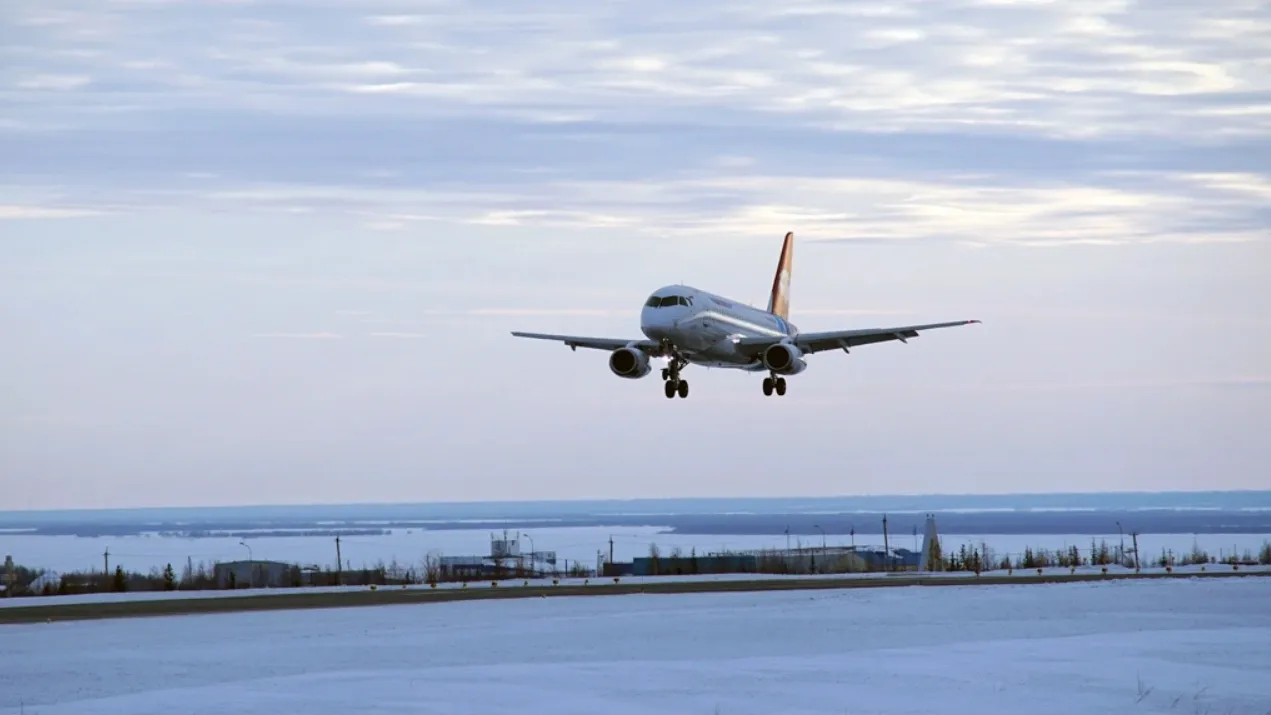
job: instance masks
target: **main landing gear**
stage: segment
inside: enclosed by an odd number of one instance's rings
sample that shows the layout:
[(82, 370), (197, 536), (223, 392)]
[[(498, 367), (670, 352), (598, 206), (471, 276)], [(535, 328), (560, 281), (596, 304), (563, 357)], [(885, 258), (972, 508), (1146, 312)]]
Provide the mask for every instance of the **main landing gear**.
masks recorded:
[(662, 369), (662, 378), (664, 381), (664, 390), (665, 396), (669, 399), (676, 397), (677, 395), (681, 398), (686, 398), (689, 393), (689, 386), (688, 382), (680, 377), (680, 371), (686, 363), (677, 357), (672, 359), (670, 366)]
[(763, 391), (766, 396), (771, 396), (775, 391), (778, 396), (784, 396), (786, 393), (786, 381), (784, 377), (777, 376), (773, 375), (765, 378), (763, 382)]

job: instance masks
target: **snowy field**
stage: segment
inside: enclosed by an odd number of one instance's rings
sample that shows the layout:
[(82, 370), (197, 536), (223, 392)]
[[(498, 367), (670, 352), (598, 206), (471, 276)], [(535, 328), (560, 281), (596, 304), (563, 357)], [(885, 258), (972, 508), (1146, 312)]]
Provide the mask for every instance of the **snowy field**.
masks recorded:
[(1145, 713), (1264, 715), (1271, 710), (1271, 578), (947, 588), (865, 589), (815, 592), (561, 598), (40, 624), (0, 627), (0, 711), (3, 715), (227, 713), (246, 715), (380, 713), (720, 714), (1044, 714)]

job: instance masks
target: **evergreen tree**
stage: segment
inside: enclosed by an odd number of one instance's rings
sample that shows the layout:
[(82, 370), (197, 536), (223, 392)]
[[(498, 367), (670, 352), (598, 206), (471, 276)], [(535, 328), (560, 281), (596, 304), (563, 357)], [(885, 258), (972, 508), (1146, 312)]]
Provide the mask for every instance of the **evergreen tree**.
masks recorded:
[(117, 566), (113, 577), (112, 588), (114, 592), (124, 592), (127, 588), (126, 576), (121, 566)]
[(175, 571), (170, 563), (166, 565), (163, 573), (164, 591), (170, 591), (175, 590)]

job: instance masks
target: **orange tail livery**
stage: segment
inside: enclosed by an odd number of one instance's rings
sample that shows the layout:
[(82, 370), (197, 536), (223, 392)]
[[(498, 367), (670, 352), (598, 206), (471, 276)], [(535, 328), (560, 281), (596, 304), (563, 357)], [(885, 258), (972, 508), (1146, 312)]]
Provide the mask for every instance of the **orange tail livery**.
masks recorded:
[(789, 320), (789, 294), (792, 269), (794, 233), (789, 231), (785, 236), (784, 241), (772, 287), (767, 310), (785, 320)]

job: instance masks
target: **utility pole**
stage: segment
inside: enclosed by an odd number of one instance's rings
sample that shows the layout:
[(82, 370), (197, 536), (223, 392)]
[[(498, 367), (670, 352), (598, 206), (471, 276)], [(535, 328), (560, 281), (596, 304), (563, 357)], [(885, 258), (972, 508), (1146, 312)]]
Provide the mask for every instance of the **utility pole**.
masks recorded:
[(1124, 566), (1125, 559), (1124, 540), (1124, 532), (1121, 524), (1118, 520), (1116, 523), (1118, 527), (1120, 538), (1119, 553), (1119, 557), (1118, 561), (1120, 566)]
[(1137, 540), (1138, 532), (1136, 531), (1131, 534), (1132, 535), (1134, 555), (1135, 567), (1136, 573), (1140, 570), (1139, 556), (1139, 551), (1137, 545)]
[(853, 550), (855, 550), (856, 544), (855, 546), (854, 533), (854, 524), (850, 526), (851, 545)]
[(786, 538), (786, 552), (788, 557), (790, 550), (790, 535), (789, 528), (788, 524), (784, 531)]
[(108, 546), (104, 553), (104, 575), (109, 576), (110, 573), (109, 568), (109, 551)]
[(609, 563), (612, 564), (614, 563), (614, 543), (612, 535), (610, 535), (609, 540)]
[(884, 514), (882, 518), (884, 542), (884, 571), (890, 571), (890, 556), (886, 514)]
[(342, 562), (340, 546), (340, 537), (337, 535), (335, 539), (337, 553), (336, 586), (342, 585), (342, 575), (341, 571), (342, 567)]

